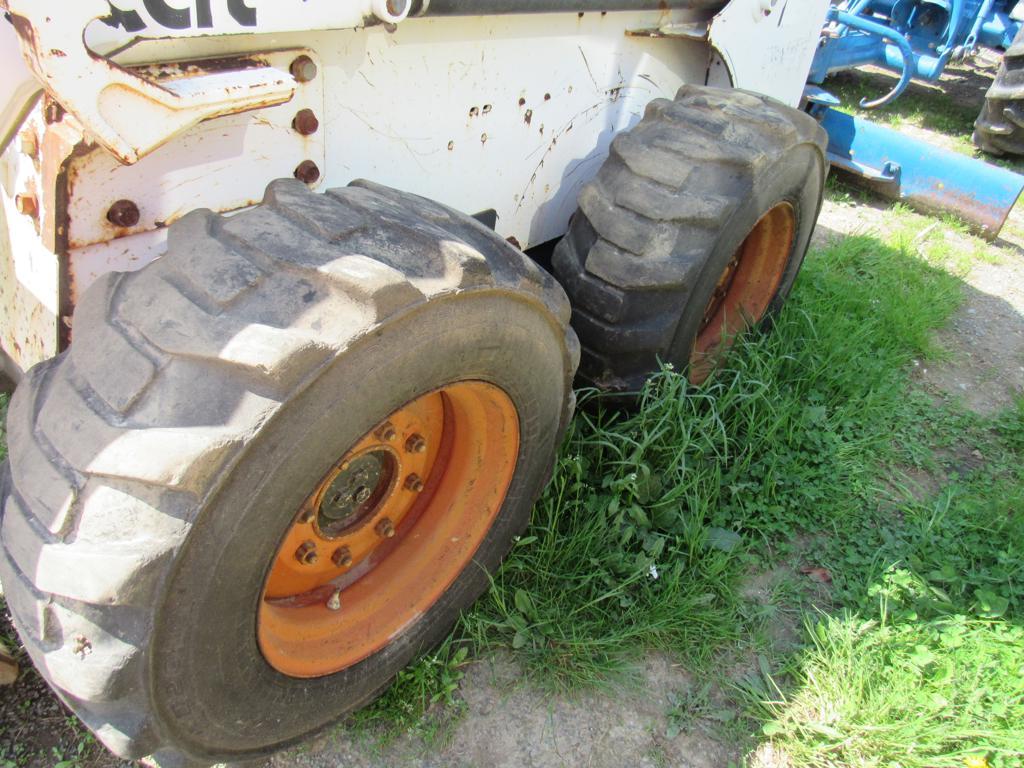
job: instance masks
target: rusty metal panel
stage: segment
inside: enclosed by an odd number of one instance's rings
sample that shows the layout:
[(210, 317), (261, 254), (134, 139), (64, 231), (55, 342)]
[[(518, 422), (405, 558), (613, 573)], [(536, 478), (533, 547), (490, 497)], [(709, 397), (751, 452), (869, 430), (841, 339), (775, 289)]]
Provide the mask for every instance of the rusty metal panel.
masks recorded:
[(288, 72), (265, 66), (230, 72), (211, 71), (203, 76), (155, 82), (88, 50), (82, 35), (93, 20), (110, 13), (110, 5), (102, 0), (76, 0), (75, 4), (59, 0), (0, 0), (20, 39), (24, 58), (36, 77), (59, 102), (80, 121), (92, 137), (123, 162), (132, 164), (178, 133), (206, 119), (288, 101), (294, 92), (294, 80)]
[[(68, 169), (69, 251), (166, 226), (197, 207), (224, 212), (258, 203), (267, 184), (273, 179), (292, 176), (299, 164), (311, 160), (319, 170), (325, 167), (325, 128), (323, 124), (323, 77), (297, 84), (295, 97), (286, 105), (242, 113), (200, 123), (132, 165), (123, 165), (100, 146), (71, 162)], [(301, 56), (306, 56), (317, 71), (323, 64), (308, 50), (288, 50), (270, 53), (146, 67), (146, 75), (156, 81), (179, 80), (185, 77), (202, 77), (215, 67), (266, 66), (287, 70)], [(73, 271), (73, 294), (95, 277)], [(118, 268), (127, 269), (145, 262), (138, 257), (130, 262), (116, 262)], [(123, 209), (134, 205), (135, 214), (118, 215), (119, 200)]]
[[(162, 236), (141, 236), (200, 206), (225, 211), (258, 201), (268, 180), (294, 174), (299, 156), (312, 157), (321, 173), (319, 187), (341, 186), (360, 176), (422, 194), (469, 212), (491, 208), (499, 212), (497, 230), (527, 246), (562, 235), (575, 208), (578, 189), (596, 173), (614, 135), (638, 122), (646, 103), (657, 97), (671, 98), (684, 82), (704, 82), (709, 52), (705, 43), (628, 39), (626, 29), (674, 18), (669, 13), (651, 12), (405, 21), (397, 30), (345, 30), (275, 38), (281, 47), (300, 43), (319, 53), (316, 76), (288, 104), (209, 121), (192, 128), (132, 166), (122, 166), (99, 150), (70, 163), (69, 283), (72, 300), (97, 276), (110, 269), (137, 269), (162, 253)], [(124, 53), (122, 63), (182, 56), (241, 55), (261, 38), (228, 37), (147, 42)], [(117, 200), (134, 200), (139, 210), (138, 224), (117, 227), (106, 216)], [(291, 121), (308, 106), (321, 124), (311, 137), (297, 136)], [(268, 63), (278, 68), (288, 65), (278, 54), (268, 54)]]
[(25, 125), (0, 158), (0, 317), (0, 346), (22, 371), (58, 352), (59, 326), (59, 260), (41, 239), (42, 221), (48, 212), (43, 207), (48, 205), (39, 185), (38, 159), (22, 150), (38, 149), (39, 112)]
[(42, 92), (42, 87), (23, 60), (17, 35), (12, 26), (0, 23), (0, 71), (3, 75), (0, 79), (0, 153), (6, 149), (18, 128)]

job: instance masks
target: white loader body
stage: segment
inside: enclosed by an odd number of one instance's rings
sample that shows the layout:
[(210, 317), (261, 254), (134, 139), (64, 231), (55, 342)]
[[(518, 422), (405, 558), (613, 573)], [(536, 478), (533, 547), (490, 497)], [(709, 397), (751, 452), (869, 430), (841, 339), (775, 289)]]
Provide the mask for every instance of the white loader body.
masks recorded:
[[(0, 0), (12, 23), (0, 22), (0, 60), (3, 64), (0, 176), (0, 349), (13, 377), (59, 352), (71, 340), (73, 311), (80, 293), (106, 271), (139, 269), (163, 253), (168, 225), (196, 208), (227, 212), (254, 205), (271, 179), (298, 175), (318, 190), (364, 178), (417, 193), (469, 213), (492, 212), (497, 232), (526, 249), (564, 234), (580, 189), (598, 171), (613, 136), (638, 122), (648, 101), (673, 95), (684, 82), (753, 89), (795, 106), (799, 102), (828, 0), (748, 0), (660, 3), (666, 10), (507, 13), (512, 3), (479, 3), (503, 13), (460, 16), (459, 3), (359, 2), (276, 0), (117, 1)], [(524, 2), (524, 11), (560, 3)], [(639, 7), (658, 3), (624, 2), (609, 6)]]

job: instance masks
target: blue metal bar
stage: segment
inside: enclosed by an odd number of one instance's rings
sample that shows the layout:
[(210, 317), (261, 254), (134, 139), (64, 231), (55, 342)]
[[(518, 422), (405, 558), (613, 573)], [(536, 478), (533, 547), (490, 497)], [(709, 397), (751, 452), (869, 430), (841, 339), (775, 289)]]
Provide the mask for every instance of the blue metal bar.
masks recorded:
[[(853, 16), (860, 16), (866, 12), (870, 11), (870, 6), (874, 0), (855, 0), (855, 2), (844, 11)], [(841, 36), (845, 31), (847, 25), (841, 23), (836, 32)], [(832, 10), (839, 10), (833, 6), (830, 10), (830, 17)], [(833, 20), (831, 18), (827, 20)]]
[(988, 18), (994, 5), (995, 0), (985, 0), (962, 47), (966, 51), (970, 51), (976, 46), (980, 30), (982, 25)]
[(984, 20), (979, 32), (979, 43), (992, 47), (1009, 48), (1020, 26), (1020, 22), (1014, 21), (1004, 11), (996, 11), (991, 17)]
[(884, 25), (833, 7), (829, 11), (828, 18), (858, 30), (890, 40), (897, 46), (902, 58), (900, 69), (901, 73), (900, 79), (896, 86), (887, 94), (875, 100), (862, 99), (860, 103), (861, 108), (870, 109), (888, 104), (905, 91), (911, 81), (914, 74), (914, 56), (910, 43), (905, 36)]
[(961, 218), (983, 237), (994, 239), (998, 234), (1010, 210), (1024, 188), (1024, 176), (988, 163), (927, 144), (888, 128), (830, 109), (823, 109), (822, 124), (829, 136), (828, 157), (835, 167), (858, 175), (880, 194), (926, 211), (950, 212)]
[[(940, 76), (948, 59), (947, 52), (938, 57), (927, 54), (922, 54), (915, 51), (912, 55), (913, 59), (910, 67), (913, 77), (930, 80), (934, 80)], [(886, 44), (882, 52), (882, 57), (884, 61), (884, 65), (897, 71), (901, 70), (903, 61), (903, 54), (897, 46), (892, 44)]]
[(952, 0), (951, 9), (949, 13), (946, 39), (944, 45), (944, 50), (943, 54), (947, 62), (953, 50), (956, 46), (956, 36), (962, 21), (963, 11), (963, 0)]

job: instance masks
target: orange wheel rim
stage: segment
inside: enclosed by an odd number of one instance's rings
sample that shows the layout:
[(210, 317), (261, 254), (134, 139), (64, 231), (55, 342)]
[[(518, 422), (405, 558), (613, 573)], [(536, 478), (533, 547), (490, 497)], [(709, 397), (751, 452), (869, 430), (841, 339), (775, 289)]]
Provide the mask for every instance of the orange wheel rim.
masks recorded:
[(289, 676), (311, 678), (338, 672), (373, 654), (428, 611), (470, 562), (499, 513), (515, 469), (519, 444), (518, 414), (510, 398), (498, 387), (478, 380), (453, 384), (422, 396), (388, 416), (333, 464), (300, 507), (276, 553), (263, 587), (256, 630), (262, 654), (271, 666)]
[(737, 250), (721, 275), (703, 314), (701, 325), (692, 349), (689, 367), (690, 383), (699, 384), (705, 380), (731, 345), (736, 335), (761, 320), (777, 292), (790, 257), (795, 238), (796, 216), (793, 205), (782, 201), (762, 216)]

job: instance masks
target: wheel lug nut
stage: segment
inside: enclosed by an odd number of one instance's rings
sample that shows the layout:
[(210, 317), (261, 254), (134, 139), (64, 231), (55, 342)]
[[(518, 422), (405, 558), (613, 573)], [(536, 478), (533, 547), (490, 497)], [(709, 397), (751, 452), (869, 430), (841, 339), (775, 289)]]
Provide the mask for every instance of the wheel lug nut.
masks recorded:
[(404, 487), (408, 490), (418, 493), (422, 491), (424, 487), (424, 485), (420, 477), (415, 474), (411, 474), (405, 479)]
[(406, 451), (410, 453), (422, 453), (426, 451), (427, 447), (426, 441), (420, 434), (414, 434), (407, 439), (405, 446)]
[(340, 590), (335, 589), (326, 604), (327, 610), (336, 611), (341, 609)]
[(390, 442), (394, 440), (397, 436), (397, 432), (394, 427), (390, 422), (386, 422), (377, 429), (374, 435), (379, 439)]
[(348, 546), (341, 546), (336, 549), (332, 555), (332, 561), (336, 567), (347, 567), (352, 564), (353, 560), (350, 550)]
[(395, 534), (395, 530), (392, 521), (388, 518), (384, 518), (378, 522), (375, 528), (377, 534), (383, 538), (392, 538)]
[(296, 550), (295, 555), (296, 559), (303, 565), (312, 565), (316, 563), (318, 559), (317, 548), (315, 542), (308, 540), (300, 545)]

